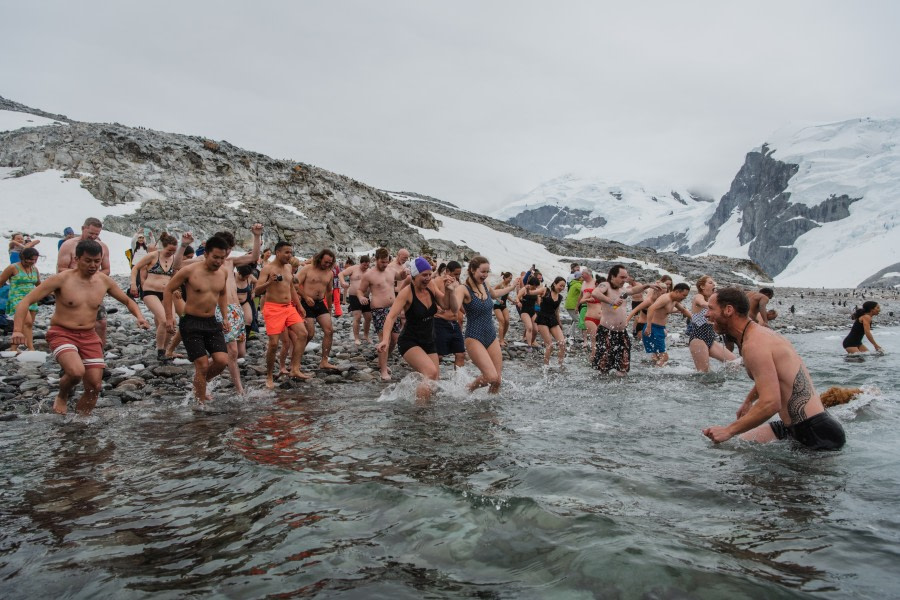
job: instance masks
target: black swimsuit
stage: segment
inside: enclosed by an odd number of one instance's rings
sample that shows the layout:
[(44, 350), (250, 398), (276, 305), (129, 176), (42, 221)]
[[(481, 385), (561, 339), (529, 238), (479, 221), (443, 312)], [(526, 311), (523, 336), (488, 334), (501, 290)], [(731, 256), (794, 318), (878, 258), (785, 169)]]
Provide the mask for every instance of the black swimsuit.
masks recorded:
[(543, 298), (540, 308), (535, 321), (536, 325), (543, 325), (551, 328), (559, 325), (557, 314), (557, 310), (563, 298), (562, 294), (558, 295), (555, 302), (552, 297), (552, 292), (548, 292)]
[(856, 319), (853, 324), (849, 333), (842, 342), (843, 348), (856, 348), (862, 346), (865, 332), (862, 322), (858, 319)]
[(525, 294), (522, 299), (521, 304), (521, 309), (519, 309), (519, 314), (528, 314), (534, 317), (536, 312), (535, 304), (537, 300), (537, 295), (531, 294)]
[(401, 356), (414, 347), (418, 346), (427, 354), (437, 354), (434, 336), (434, 316), (437, 312), (437, 306), (434, 294), (426, 288), (431, 299), (431, 306), (427, 307), (419, 300), (414, 289), (412, 290), (412, 303), (405, 313), (406, 317), (405, 325), (398, 339), (398, 349)]

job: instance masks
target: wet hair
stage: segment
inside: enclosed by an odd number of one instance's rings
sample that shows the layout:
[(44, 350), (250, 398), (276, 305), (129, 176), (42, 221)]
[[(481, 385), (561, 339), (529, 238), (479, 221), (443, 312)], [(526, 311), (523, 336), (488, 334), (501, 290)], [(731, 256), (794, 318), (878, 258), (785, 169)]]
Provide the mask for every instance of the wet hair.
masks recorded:
[(270, 248), (264, 248), (261, 252), (261, 254), (265, 254), (266, 252), (273, 253), (273, 250)]
[(255, 269), (255, 265), (251, 264), (245, 264), (237, 267), (236, 270), (241, 276), (245, 278), (252, 274)]
[(474, 279), (475, 272), (483, 265), (489, 263), (488, 258), (481, 256), (474, 256), (469, 262), (467, 269), (467, 276), (466, 283), (469, 284), (471, 280), (470, 288), (477, 288), (477, 283)]
[(854, 312), (852, 316), (852, 320), (856, 321), (862, 316), (869, 313), (878, 306), (878, 303), (874, 301), (867, 301), (862, 304), (862, 307), (858, 309)]
[(83, 222), (83, 227), (88, 227), (92, 226), (97, 227), (102, 229), (102, 222), (98, 219), (94, 217), (89, 217)]
[(374, 252), (374, 256), (376, 260), (381, 260), (389, 258), (389, 251), (385, 248), (381, 247)]
[(553, 281), (551, 287), (555, 287), (560, 281), (565, 282), (565, 278), (561, 276), (557, 276)]
[(228, 252), (232, 247), (227, 240), (217, 235), (214, 235), (205, 242), (205, 249), (207, 254), (209, 254), (211, 250), (220, 249)]
[(541, 282), (537, 277), (532, 275), (528, 279), (526, 283), (527, 286), (539, 286)]
[(439, 276), (443, 274), (446, 271), (447, 267), (446, 263), (441, 262), (436, 271), (437, 275)]
[(764, 287), (759, 290), (759, 294), (760, 293), (766, 296), (771, 300), (774, 296), (774, 291), (773, 289), (768, 287)]
[(737, 314), (740, 316), (746, 317), (749, 311), (749, 300), (743, 290), (733, 287), (727, 287), (716, 292), (717, 303), (721, 306), (732, 306)]
[(511, 272), (502, 272), (501, 275), (501, 279), (505, 279), (513, 277)]
[(159, 247), (165, 247), (178, 244), (178, 240), (173, 236), (165, 232), (164, 232), (159, 235), (158, 243)]
[(226, 231), (221, 231), (213, 234), (213, 237), (218, 237), (224, 240), (228, 245), (227, 250), (233, 249), (236, 244), (236, 240), (232, 232)]
[(292, 244), (286, 241), (282, 240), (278, 242), (277, 242), (274, 247), (274, 253), (276, 253), (282, 248), (286, 246), (290, 247)]
[(607, 278), (603, 276), (598, 276), (595, 280), (595, 284), (598, 284), (602, 283), (607, 282)]
[(188, 258), (194, 256), (195, 252), (194, 248), (189, 245), (184, 247), (184, 252), (183, 256), (184, 258)]
[(102, 256), (102, 247), (99, 242), (92, 240), (82, 240), (77, 243), (75, 250), (75, 257), (77, 258), (83, 255), (94, 256)]
[(625, 269), (624, 265), (618, 264), (610, 268), (607, 278), (610, 280), (617, 276), (621, 270)]
[(370, 263), (371, 261), (369, 255), (364, 255), (359, 258), (359, 260), (360, 264), (365, 263)]
[(713, 278), (708, 275), (703, 275), (697, 280), (696, 285), (698, 292), (702, 292), (702, 288)]
[(330, 256), (335, 262), (336, 256), (332, 250), (326, 248), (322, 250), (313, 257), (312, 262), (315, 267), (321, 269), (321, 265), (323, 260), (326, 256)]
[(39, 252), (35, 248), (31, 247), (25, 249), (20, 252), (20, 260), (28, 260), (36, 258), (39, 256)]
[(452, 272), (457, 270), (461, 270), (462, 266), (459, 262), (454, 260), (449, 262), (446, 267), (447, 271)]
[(681, 282), (683, 283), (679, 283), (674, 286), (673, 291), (680, 291), (689, 292), (690, 290), (690, 286), (686, 283)]
[(356, 264), (354, 258), (352, 257), (347, 257), (347, 258), (344, 263), (345, 267), (350, 266), (352, 266)]

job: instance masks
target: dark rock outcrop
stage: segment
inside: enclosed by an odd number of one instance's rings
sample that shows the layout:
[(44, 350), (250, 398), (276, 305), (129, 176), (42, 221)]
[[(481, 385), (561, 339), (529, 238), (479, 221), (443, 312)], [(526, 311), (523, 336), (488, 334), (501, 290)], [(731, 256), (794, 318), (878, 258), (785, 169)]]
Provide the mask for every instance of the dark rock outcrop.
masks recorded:
[(570, 234), (575, 233), (584, 227), (593, 228), (601, 227), (607, 224), (607, 220), (602, 217), (591, 217), (591, 212), (586, 210), (552, 206), (542, 206), (537, 208), (525, 210), (506, 221), (512, 224), (521, 227), (526, 230), (554, 237), (564, 237)]

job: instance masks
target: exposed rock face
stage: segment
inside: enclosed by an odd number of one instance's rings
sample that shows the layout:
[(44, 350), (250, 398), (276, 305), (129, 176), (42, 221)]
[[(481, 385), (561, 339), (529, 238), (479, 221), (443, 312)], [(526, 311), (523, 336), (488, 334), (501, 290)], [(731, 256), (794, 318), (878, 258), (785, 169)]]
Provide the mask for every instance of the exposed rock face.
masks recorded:
[(793, 243), (803, 234), (825, 222), (840, 220), (849, 216), (849, 206), (860, 199), (845, 195), (837, 196), (833, 195), (814, 207), (790, 202), (790, 193), (786, 191), (790, 180), (798, 171), (798, 165), (782, 162), (772, 158), (768, 147), (764, 145), (761, 151), (748, 153), (744, 164), (733, 181), (729, 192), (723, 196), (712, 218), (708, 223), (709, 230), (705, 237), (691, 249), (691, 253), (700, 253), (713, 243), (721, 228), (737, 210), (742, 216), (739, 238), (741, 244), (750, 243), (749, 256), (771, 274), (778, 275), (798, 253)]
[(603, 227), (608, 221), (602, 217), (591, 218), (590, 211), (579, 209), (572, 209), (565, 207), (543, 206), (533, 209), (526, 210), (507, 220), (512, 224), (533, 232), (556, 237), (563, 237), (576, 231), (582, 227)]
[(900, 263), (896, 263), (879, 271), (858, 285), (858, 287), (869, 288), (867, 287), (882, 288), (886, 288), (895, 289), (900, 287)]

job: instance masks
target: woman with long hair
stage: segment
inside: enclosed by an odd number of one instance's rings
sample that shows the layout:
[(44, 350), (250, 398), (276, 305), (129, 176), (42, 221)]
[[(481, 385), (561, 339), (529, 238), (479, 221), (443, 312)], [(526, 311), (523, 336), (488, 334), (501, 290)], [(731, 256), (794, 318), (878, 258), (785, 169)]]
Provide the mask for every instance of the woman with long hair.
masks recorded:
[(538, 301), (539, 297), (543, 295), (544, 288), (540, 285), (540, 281), (536, 276), (532, 275), (518, 292), (516, 298), (517, 309), (524, 328), (524, 341), (530, 349), (534, 347), (537, 331), (534, 321), (537, 311), (536, 304)]
[[(498, 337), (500, 341), (500, 346), (503, 347), (507, 345), (505, 338), (509, 328), (509, 313), (507, 303), (509, 292), (493, 300), (494, 314), (497, 319), (498, 325)], [(504, 271), (501, 275), (501, 280), (498, 284), (494, 286), (495, 290), (508, 287), (512, 281), (512, 274)]]
[(549, 288), (543, 288), (540, 310), (537, 315), (535, 321), (537, 328), (543, 339), (545, 348), (544, 355), (544, 364), (548, 365), (552, 354), (554, 338), (558, 351), (558, 357), (559, 365), (562, 366), (566, 352), (565, 337), (562, 331), (559, 320), (559, 311), (560, 305), (564, 298), (563, 292), (566, 288), (566, 281), (564, 277), (557, 276)]
[[(6, 311), (6, 315), (14, 315), (19, 302), (30, 292), (41, 283), (40, 275), (36, 266), (39, 256), (38, 250), (30, 246), (19, 251), (18, 261), (10, 265), (0, 273), (0, 288), (9, 282), (10, 286)], [(36, 302), (35, 304), (30, 305), (24, 321), (23, 330), (26, 349), (30, 351), (34, 351), (33, 334), (33, 326), (39, 306)]]
[[(139, 297), (153, 314), (156, 327), (156, 338), (157, 358), (162, 362), (166, 362), (171, 358), (166, 355), (166, 349), (169, 336), (166, 326), (166, 319), (162, 301), (164, 289), (176, 272), (174, 265), (178, 239), (164, 232), (159, 237), (159, 245), (161, 249), (148, 253), (135, 263), (132, 269), (129, 294), (135, 298)], [(146, 268), (146, 275), (138, 291), (137, 276)]]
[(877, 352), (883, 352), (882, 347), (876, 343), (871, 332), (872, 319), (880, 313), (880, 305), (874, 301), (865, 301), (861, 308), (856, 310), (852, 316), (853, 324), (849, 333), (844, 339), (842, 344), (847, 353), (851, 354), (868, 351), (868, 349), (863, 343), (864, 336), (870, 341)]
[(709, 372), (709, 358), (714, 358), (722, 362), (736, 359), (735, 355), (725, 348), (718, 340), (712, 324), (707, 320), (708, 304), (709, 299), (716, 289), (716, 283), (709, 275), (702, 275), (695, 284), (698, 292), (692, 299), (691, 318), (688, 322), (686, 332), (689, 342), (689, 347), (697, 372)]
[(476, 256), (470, 260), (467, 270), (467, 278), (464, 286), (458, 286), (455, 291), (457, 304), (463, 307), (466, 316), (465, 347), (470, 358), (482, 374), (469, 385), (470, 391), (488, 385), (490, 393), (497, 393), (500, 387), (502, 374), (502, 354), (492, 318), (493, 299), (515, 290), (515, 284), (502, 289), (489, 289), (485, 283), (490, 273), (490, 265), (486, 257)]

